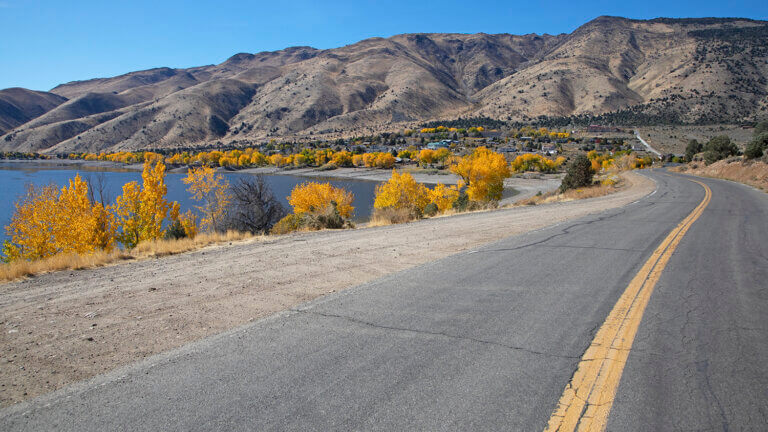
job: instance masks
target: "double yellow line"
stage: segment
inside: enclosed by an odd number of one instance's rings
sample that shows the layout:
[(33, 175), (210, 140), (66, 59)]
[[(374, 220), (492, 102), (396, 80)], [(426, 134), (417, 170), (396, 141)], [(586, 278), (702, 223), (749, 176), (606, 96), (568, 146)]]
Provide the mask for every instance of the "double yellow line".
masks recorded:
[(654, 288), (664, 269), (679, 243), (690, 227), (701, 215), (709, 203), (712, 195), (710, 188), (698, 181), (691, 180), (705, 188), (705, 196), (701, 203), (674, 229), (670, 233), (653, 253), (630, 283), (608, 316), (583, 356), (571, 380), (565, 388), (545, 431), (603, 431), (606, 427), (609, 413), (612, 406), (623, 370), (644, 312)]

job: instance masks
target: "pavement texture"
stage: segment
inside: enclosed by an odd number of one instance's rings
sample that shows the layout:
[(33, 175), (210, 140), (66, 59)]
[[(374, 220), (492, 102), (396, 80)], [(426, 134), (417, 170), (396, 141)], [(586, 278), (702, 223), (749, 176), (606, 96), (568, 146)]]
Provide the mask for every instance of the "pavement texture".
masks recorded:
[[(586, 348), (627, 285), (663, 238), (701, 202), (705, 190), (679, 175), (647, 172), (658, 184), (657, 192), (625, 207), (513, 237), (391, 275), (155, 357), (0, 412), (0, 430), (180, 430), (543, 430)], [(718, 180), (703, 180), (713, 191), (712, 201), (681, 242), (654, 290), (629, 357), (608, 422), (608, 430), (766, 430), (768, 410), (768, 314), (768, 196), (749, 187)]]

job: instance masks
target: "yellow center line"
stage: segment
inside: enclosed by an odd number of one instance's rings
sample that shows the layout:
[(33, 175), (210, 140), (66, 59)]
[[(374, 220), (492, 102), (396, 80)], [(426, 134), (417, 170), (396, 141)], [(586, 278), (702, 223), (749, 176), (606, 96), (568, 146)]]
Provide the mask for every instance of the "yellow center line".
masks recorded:
[(579, 363), (576, 371), (564, 390), (558, 404), (549, 421), (545, 432), (564, 431), (604, 431), (624, 367), (644, 312), (654, 288), (669, 260), (683, 237), (690, 227), (701, 215), (711, 200), (711, 189), (697, 180), (690, 180), (702, 186), (705, 191), (705, 197), (697, 207), (682, 221), (669, 234), (652, 254), (629, 284), (600, 328)]

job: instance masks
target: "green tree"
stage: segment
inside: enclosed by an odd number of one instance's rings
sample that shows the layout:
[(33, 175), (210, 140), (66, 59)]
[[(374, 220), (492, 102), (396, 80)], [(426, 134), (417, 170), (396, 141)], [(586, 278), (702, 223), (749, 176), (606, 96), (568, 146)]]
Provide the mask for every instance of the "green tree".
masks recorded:
[(762, 121), (757, 123), (754, 129), (753, 135), (756, 137), (764, 133), (768, 132), (768, 120), (764, 120)]
[(747, 159), (754, 159), (759, 158), (763, 156), (765, 150), (768, 149), (768, 131), (756, 136), (747, 146), (744, 153)]
[(561, 193), (571, 189), (588, 186), (592, 184), (594, 173), (591, 162), (586, 155), (580, 154), (572, 161), (567, 165), (566, 174), (562, 181), (560, 188)]
[(694, 139), (690, 139), (686, 147), (685, 154), (685, 158), (688, 162), (692, 161), (694, 156), (702, 151), (703, 147), (701, 143)]
[(711, 139), (704, 147), (704, 158), (707, 164), (709, 164), (727, 158), (727, 157), (737, 155), (739, 151), (738, 147), (733, 143), (731, 141), (729, 137), (722, 135), (724, 136), (717, 136)]

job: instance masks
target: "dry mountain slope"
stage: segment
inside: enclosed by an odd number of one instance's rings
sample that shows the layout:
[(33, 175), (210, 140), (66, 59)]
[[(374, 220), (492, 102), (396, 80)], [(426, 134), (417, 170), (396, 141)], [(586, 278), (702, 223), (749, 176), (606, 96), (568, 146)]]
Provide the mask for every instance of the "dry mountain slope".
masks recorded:
[(370, 39), (327, 51), (304, 47), (254, 54), (237, 54), (220, 64), (187, 69), (152, 69), (109, 78), (67, 83), (54, 88), (51, 92), (69, 99), (65, 104), (27, 115), (28, 119), (0, 139), (0, 150), (29, 150), (55, 152), (191, 147), (216, 143), (256, 143), (272, 137), (297, 137), (350, 135), (420, 123), (425, 120), (480, 115), (506, 120), (525, 120), (544, 115), (594, 114), (624, 110), (662, 116), (673, 121), (743, 121), (766, 115), (768, 87), (768, 22), (745, 19), (659, 19), (643, 21), (601, 16), (571, 33), (558, 35), (410, 34)]
[(477, 113), (494, 117), (528, 118), (543, 115), (563, 115), (610, 112), (630, 108), (634, 111), (666, 115), (671, 119), (687, 121), (749, 120), (757, 113), (766, 116), (768, 87), (768, 22), (739, 19), (661, 19), (641, 21), (609, 17), (601, 17), (577, 29), (561, 44), (543, 55), (534, 65), (483, 90), (479, 96), (486, 103)]
[(11, 88), (0, 90), (0, 135), (41, 115), (46, 112), (65, 102), (67, 98), (51, 93), (41, 92), (18, 88)]

